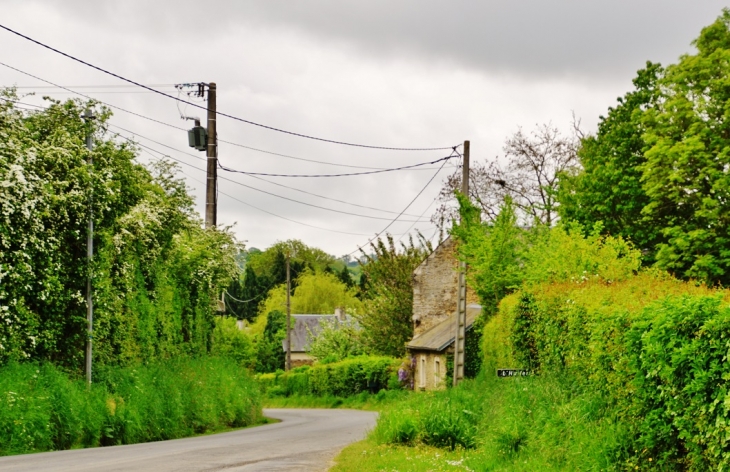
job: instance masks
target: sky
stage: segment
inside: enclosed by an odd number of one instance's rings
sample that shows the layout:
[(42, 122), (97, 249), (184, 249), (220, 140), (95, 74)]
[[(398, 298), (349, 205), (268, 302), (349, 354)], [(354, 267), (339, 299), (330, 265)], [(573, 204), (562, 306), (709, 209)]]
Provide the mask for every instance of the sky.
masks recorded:
[[(498, 1), (370, 0), (366, 3), (342, 0), (212, 0), (206, 1), (2, 0), (1, 24), (104, 69), (178, 97), (174, 83), (216, 82), (218, 111), (267, 126), (324, 139), (375, 146), (406, 148), (449, 148), (470, 140), (472, 163), (500, 159), (505, 140), (521, 128), (528, 132), (547, 122), (569, 134), (575, 115), (585, 133), (594, 132), (601, 115), (632, 87), (631, 79), (648, 60), (666, 65), (693, 51), (691, 42), (728, 4), (714, 0), (538, 0)], [(386, 228), (397, 240), (418, 229), (429, 239), (436, 231), (429, 219), (439, 204), (435, 200), (448, 174), (458, 171), (458, 157), (408, 170), (346, 177), (283, 177), (253, 176), (219, 171), (218, 224), (229, 227), (247, 247), (266, 248), (278, 240), (297, 239), (337, 256), (353, 253)], [(452, 150), (394, 151), (354, 147), (306, 139), (219, 116), (219, 162), (228, 168), (270, 174), (340, 174), (429, 163), (450, 155)], [(2, 30), (0, 34), (0, 63), (155, 120), (186, 129), (193, 125), (179, 116), (205, 117), (205, 111), (140, 89)], [(196, 210), (203, 215), (205, 186), (205, 154), (188, 147), (186, 132), (116, 110), (108, 129), (144, 145), (137, 160), (145, 164), (164, 155), (181, 162), (180, 169), (196, 200)], [(0, 86), (17, 86), (26, 103), (42, 104), (44, 95), (61, 100), (74, 95), (0, 64)], [(179, 96), (206, 106), (200, 98)]]

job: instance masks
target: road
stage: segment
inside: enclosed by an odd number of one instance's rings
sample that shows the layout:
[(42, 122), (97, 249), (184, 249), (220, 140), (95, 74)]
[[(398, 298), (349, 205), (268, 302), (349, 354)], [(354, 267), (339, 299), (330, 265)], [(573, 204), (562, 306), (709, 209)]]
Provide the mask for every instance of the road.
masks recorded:
[(377, 413), (351, 410), (299, 409), (266, 409), (263, 414), (282, 422), (235, 431), (205, 436), (141, 444), (61, 451), (4, 457), (0, 457), (0, 471), (46, 471), (59, 472), (102, 471), (106, 472), (129, 471), (227, 471), (317, 471), (326, 470), (334, 457), (344, 446), (364, 438), (367, 431), (375, 425)]

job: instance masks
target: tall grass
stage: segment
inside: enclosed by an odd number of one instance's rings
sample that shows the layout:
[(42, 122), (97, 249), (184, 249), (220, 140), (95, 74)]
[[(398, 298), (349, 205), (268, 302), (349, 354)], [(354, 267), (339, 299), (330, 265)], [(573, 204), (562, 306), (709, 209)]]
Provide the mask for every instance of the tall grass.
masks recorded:
[[(424, 461), (432, 468), (440, 455), (450, 457), (443, 449), (461, 451), (461, 465), (474, 470), (608, 470), (619, 465), (626, 456), (627, 433), (624, 425), (614, 420), (600, 397), (575, 390), (568, 380), (554, 377), (511, 378), (503, 379), (481, 376), (478, 380), (465, 382), (457, 388), (444, 391), (414, 394), (383, 412), (375, 428), (370, 434), (369, 441), (378, 444), (380, 459), (369, 457), (360, 470), (380, 470), (398, 462), (411, 453), (399, 446), (412, 446), (436, 461)], [(359, 459), (348, 456), (345, 450), (337, 470), (356, 470)], [(421, 470), (416, 467), (402, 470)]]
[(50, 364), (9, 364), (0, 370), (0, 455), (142, 442), (178, 438), (219, 429), (252, 425), (262, 420), (259, 390), (252, 378), (233, 361), (220, 358), (182, 358), (161, 363), (133, 368), (102, 368), (96, 372), (96, 381), (89, 389), (80, 379), (73, 379)]

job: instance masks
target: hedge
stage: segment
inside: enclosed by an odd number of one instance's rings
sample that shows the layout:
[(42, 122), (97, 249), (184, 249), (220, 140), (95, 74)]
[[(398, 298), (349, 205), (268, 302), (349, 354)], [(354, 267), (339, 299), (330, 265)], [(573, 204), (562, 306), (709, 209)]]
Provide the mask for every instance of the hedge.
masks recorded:
[(372, 356), (359, 356), (346, 359), (339, 362), (298, 367), (289, 372), (278, 371), (275, 373), (261, 374), (256, 377), (263, 392), (270, 396), (290, 396), (295, 395), (336, 396), (345, 397), (368, 391), (374, 393), (383, 389), (401, 388), (397, 378), (397, 371), (403, 360), (388, 357)]
[(730, 292), (679, 281), (657, 273), (645, 272), (623, 282), (590, 282), (541, 285), (525, 288), (503, 300), (498, 314), (486, 322), (484, 333), (483, 350), (486, 366), (527, 368), (540, 375), (558, 375), (582, 390), (592, 392), (606, 402), (606, 411), (628, 425), (633, 435), (624, 466), (631, 468), (657, 468), (663, 470), (727, 470), (730, 466), (730, 393), (728, 388), (730, 344)]

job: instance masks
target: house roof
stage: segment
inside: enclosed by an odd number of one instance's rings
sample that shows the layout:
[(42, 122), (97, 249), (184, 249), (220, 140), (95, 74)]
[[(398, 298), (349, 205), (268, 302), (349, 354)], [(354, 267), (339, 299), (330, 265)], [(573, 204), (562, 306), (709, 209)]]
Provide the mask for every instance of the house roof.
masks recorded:
[[(311, 338), (310, 334), (315, 337), (323, 328), (322, 322), (333, 321), (338, 325), (343, 322), (335, 315), (299, 314), (291, 316), (294, 318), (294, 325), (291, 332), (292, 346), (292, 352), (306, 352), (309, 346)], [(287, 345), (285, 338), (282, 342), (283, 351), (286, 351)], [(347, 322), (351, 322), (351, 317), (347, 316)]]
[[(412, 339), (406, 346), (408, 349), (419, 350), (442, 351), (454, 342), (455, 337), (456, 311), (451, 316), (439, 323), (420, 335)], [(468, 304), (466, 312), (466, 330), (470, 329), (481, 312), (481, 306), (476, 304)]]

